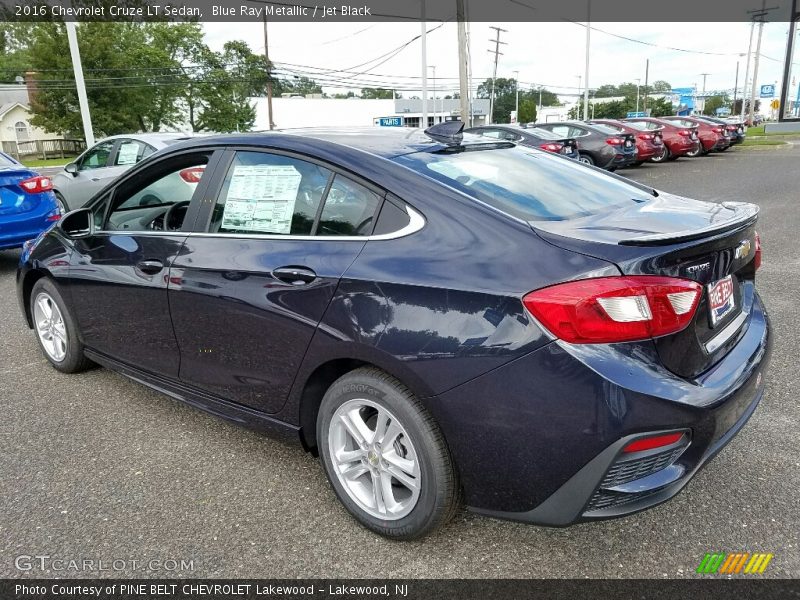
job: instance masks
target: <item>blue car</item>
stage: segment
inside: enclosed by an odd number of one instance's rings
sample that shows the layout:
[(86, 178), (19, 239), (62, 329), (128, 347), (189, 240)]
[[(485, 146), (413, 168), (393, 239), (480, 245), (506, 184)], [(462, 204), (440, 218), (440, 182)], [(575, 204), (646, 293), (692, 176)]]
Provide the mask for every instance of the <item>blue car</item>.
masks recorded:
[[(45, 357), (59, 372), (76, 373), (96, 362), (184, 402), (254, 429), (292, 440), (319, 456), (335, 493), (350, 513), (369, 530), (397, 539), (418, 538), (444, 524), (462, 504), (481, 514), (552, 526), (619, 517), (671, 499), (746, 423), (763, 397), (773, 335), (755, 281), (761, 258), (757, 205), (736, 202), (706, 203), (664, 193), (544, 151), (463, 133), (461, 123), (449, 122), (425, 130), (308, 130), (195, 138), (145, 159), (23, 251), (17, 276), (18, 301)], [(195, 185), (168, 186), (164, 183), (191, 173)]]
[(0, 153), (0, 250), (21, 247), (25, 242), (34, 238), (47, 229), (61, 217), (61, 211), (52, 190), (50, 177), (40, 176), (4, 153)]

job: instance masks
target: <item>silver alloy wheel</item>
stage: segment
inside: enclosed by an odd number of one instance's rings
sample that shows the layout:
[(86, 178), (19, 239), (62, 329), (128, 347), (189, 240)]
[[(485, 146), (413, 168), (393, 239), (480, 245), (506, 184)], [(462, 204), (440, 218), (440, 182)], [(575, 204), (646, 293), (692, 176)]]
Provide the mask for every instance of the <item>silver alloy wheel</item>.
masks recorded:
[(68, 212), (65, 204), (62, 198), (59, 194), (55, 194), (56, 202), (61, 215), (62, 216)]
[(408, 432), (397, 418), (383, 406), (366, 399), (353, 399), (342, 404), (334, 413), (329, 424), (328, 446), (332, 467), (340, 483), (350, 498), (364, 511), (374, 517), (385, 520), (398, 520), (409, 514), (415, 507), (419, 498), (422, 482), (418, 456)]
[(578, 161), (584, 164), (590, 165), (594, 164), (591, 158), (587, 156), (580, 154), (579, 155)]
[(68, 348), (68, 341), (64, 319), (56, 303), (50, 295), (45, 292), (41, 292), (35, 297), (33, 313), (37, 334), (47, 355), (56, 362), (61, 362), (65, 359)]

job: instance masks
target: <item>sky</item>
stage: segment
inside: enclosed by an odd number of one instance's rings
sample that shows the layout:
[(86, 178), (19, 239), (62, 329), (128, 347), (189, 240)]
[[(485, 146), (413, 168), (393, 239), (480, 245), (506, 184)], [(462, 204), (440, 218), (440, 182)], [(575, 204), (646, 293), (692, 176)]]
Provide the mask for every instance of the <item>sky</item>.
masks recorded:
[[(751, 23), (592, 23), (589, 86), (640, 81), (644, 85), (646, 60), (649, 59), (649, 81), (666, 80), (675, 88), (703, 86), (702, 73), (706, 73), (706, 90), (732, 90), (736, 79), (736, 65), (739, 60), (739, 94), (743, 87)], [(269, 23), (269, 55), (282, 74), (310, 75), (335, 85), (322, 85), (326, 92), (357, 91), (366, 85), (398, 88), (404, 96), (419, 95), (422, 68), (420, 39), (410, 41), (421, 33), (421, 23)], [(576, 23), (470, 23), (469, 30), (474, 85), (490, 77), (493, 69), (493, 25), (503, 29), (497, 77), (514, 77), (517, 70), (521, 87), (542, 85), (562, 95), (575, 94), (584, 86), (586, 27)], [(458, 87), (457, 30), (455, 23), (427, 23), (427, 63), (435, 66), (437, 94), (453, 93)], [(787, 23), (766, 23), (764, 27), (758, 77), (758, 85), (780, 82), (789, 27)], [(203, 23), (206, 40), (213, 49), (220, 49), (226, 41), (237, 39), (245, 40), (255, 52), (264, 52), (263, 24), (257, 23)], [(621, 39), (615, 35), (635, 39), (646, 44)], [(752, 42), (754, 55), (758, 29)], [(429, 78), (429, 91), (434, 81)]]

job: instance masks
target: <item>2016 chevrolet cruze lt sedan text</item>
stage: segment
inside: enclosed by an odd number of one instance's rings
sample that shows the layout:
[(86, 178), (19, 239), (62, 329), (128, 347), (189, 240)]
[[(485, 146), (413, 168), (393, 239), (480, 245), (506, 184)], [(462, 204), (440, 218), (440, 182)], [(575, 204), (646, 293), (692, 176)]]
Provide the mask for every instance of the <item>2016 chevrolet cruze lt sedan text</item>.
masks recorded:
[[(462, 502), (478, 513), (553, 526), (628, 514), (668, 500), (743, 427), (762, 397), (771, 339), (766, 313), (754, 285), (761, 257), (755, 204), (700, 202), (660, 192), (543, 151), (461, 133), (461, 123), (446, 123), (427, 130), (307, 131), (207, 137), (177, 144), (141, 162), (24, 249), (17, 277), (20, 305), (47, 358), (57, 370), (73, 374), (97, 362), (169, 395), (249, 427), (294, 439), (319, 456), (336, 495), (357, 520), (378, 534), (405, 539), (420, 537), (446, 522)], [(162, 185), (176, 175), (197, 185)]]

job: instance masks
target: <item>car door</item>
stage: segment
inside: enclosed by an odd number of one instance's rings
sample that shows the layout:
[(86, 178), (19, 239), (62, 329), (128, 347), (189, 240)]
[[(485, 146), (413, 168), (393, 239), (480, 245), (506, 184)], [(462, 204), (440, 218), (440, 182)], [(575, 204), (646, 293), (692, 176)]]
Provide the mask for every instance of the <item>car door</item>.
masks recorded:
[(59, 192), (64, 198), (70, 210), (82, 207), (100, 190), (111, 180), (108, 176), (109, 166), (117, 140), (107, 140), (97, 144), (86, 152), (75, 162), (76, 170), (73, 174), (60, 173), (56, 180), (56, 186)]
[(193, 226), (199, 195), (203, 188), (204, 169), (212, 156), (211, 151), (187, 151), (164, 159), (126, 177), (93, 206), (96, 229), (90, 237), (76, 241), (69, 268), (70, 288), (77, 319), (86, 346), (106, 356), (152, 373), (178, 379), (179, 352), (171, 321), (167, 294), (169, 266), (184, 249), (185, 231)]
[(272, 151), (242, 150), (230, 153), (228, 166), (218, 168), (219, 181), (212, 184), (218, 191), (208, 206), (204, 232), (190, 234), (186, 244), (187, 251), (177, 255), (170, 271), (170, 307), (181, 354), (180, 378), (186, 383), (225, 398), (272, 414), (282, 407), (315, 330), (333, 296), (341, 276), (359, 254), (373, 228), (375, 216), (383, 200), (383, 193), (369, 184), (336, 171), (333, 167), (289, 154)]

